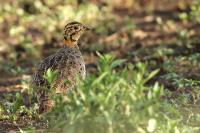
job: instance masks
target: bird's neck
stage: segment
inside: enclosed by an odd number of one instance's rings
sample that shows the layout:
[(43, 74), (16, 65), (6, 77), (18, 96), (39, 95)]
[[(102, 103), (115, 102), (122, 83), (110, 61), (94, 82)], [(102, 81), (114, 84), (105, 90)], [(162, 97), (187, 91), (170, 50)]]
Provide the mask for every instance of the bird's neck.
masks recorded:
[(77, 48), (78, 48), (77, 41), (65, 40), (64, 38), (63, 43), (64, 47)]

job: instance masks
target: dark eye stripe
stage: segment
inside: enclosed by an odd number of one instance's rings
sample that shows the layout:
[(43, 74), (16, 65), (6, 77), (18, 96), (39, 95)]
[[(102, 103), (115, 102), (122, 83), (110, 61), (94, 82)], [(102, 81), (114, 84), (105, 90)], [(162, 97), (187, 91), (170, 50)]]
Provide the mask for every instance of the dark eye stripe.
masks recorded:
[(65, 29), (64, 32), (64, 34), (67, 34), (75, 32), (79, 32), (81, 30), (79, 29), (80, 30), (75, 30), (71, 28), (67, 29)]
[(81, 31), (80, 27), (79, 29), (75, 30), (76, 29), (66, 29), (64, 32), (65, 35), (69, 34), (67, 35), (75, 34)]
[(78, 26), (74, 26), (74, 28), (76, 31), (79, 27)]

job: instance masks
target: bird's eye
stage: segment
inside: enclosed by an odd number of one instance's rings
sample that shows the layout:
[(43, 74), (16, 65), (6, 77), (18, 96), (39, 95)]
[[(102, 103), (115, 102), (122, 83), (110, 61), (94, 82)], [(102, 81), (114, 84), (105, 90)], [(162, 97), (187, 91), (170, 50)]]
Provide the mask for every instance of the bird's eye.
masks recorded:
[(75, 26), (74, 29), (77, 30), (80, 28), (77, 26)]

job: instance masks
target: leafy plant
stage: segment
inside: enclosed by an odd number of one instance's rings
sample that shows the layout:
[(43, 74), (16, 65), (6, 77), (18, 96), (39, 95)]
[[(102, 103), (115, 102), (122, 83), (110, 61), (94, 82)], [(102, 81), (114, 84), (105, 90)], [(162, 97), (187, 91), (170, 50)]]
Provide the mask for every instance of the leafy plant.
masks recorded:
[[(117, 132), (130, 132), (134, 131), (139, 132), (153, 132), (155, 131), (164, 132), (168, 130), (167, 132), (176, 131), (174, 130), (180, 131), (175, 125), (177, 121), (175, 120), (171, 121), (170, 117), (165, 116), (160, 109), (161, 107), (162, 109), (160, 97), (161, 97), (163, 93), (163, 87), (157, 83), (148, 86), (146, 85), (147, 81), (154, 77), (158, 70), (150, 72), (146, 71), (146, 65), (142, 63), (138, 63), (135, 65), (130, 64), (123, 69), (122, 71), (116, 72), (116, 66), (123, 64), (124, 60), (114, 60), (114, 57), (110, 55), (100, 55), (99, 67), (99, 71), (98, 76), (93, 75), (89, 75), (86, 80), (80, 82), (76, 89), (70, 92), (69, 94), (62, 97), (57, 97), (57, 105), (53, 112), (49, 113), (47, 118), (50, 120), (50, 130), (52, 131), (67, 132), (71, 133), (76, 132), (88, 132), (88, 130), (91, 132), (110, 132), (108, 133)], [(164, 121), (170, 125), (162, 126)]]
[(179, 14), (179, 18), (184, 21), (186, 22), (191, 21), (198, 23), (200, 23), (200, 18), (199, 20), (200, 16), (200, 0), (193, 0), (192, 4), (190, 6), (190, 12), (188, 13), (184, 12)]

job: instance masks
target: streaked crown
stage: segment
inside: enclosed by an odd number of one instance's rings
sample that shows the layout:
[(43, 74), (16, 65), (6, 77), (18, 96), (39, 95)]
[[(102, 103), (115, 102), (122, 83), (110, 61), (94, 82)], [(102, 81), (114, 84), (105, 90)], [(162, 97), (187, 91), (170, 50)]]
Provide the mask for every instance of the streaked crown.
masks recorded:
[(68, 41), (74, 42), (78, 41), (78, 40), (80, 37), (84, 32), (85, 31), (91, 29), (86, 26), (78, 22), (74, 21), (69, 23), (65, 26), (63, 35), (65, 40)]

